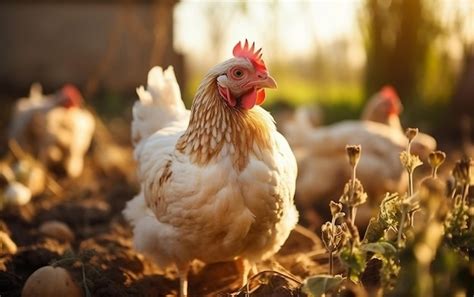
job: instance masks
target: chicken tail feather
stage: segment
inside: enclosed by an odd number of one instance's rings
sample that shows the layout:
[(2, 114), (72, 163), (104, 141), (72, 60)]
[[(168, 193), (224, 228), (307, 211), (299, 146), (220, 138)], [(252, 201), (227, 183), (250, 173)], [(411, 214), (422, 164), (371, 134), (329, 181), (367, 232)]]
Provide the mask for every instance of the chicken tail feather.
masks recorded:
[(139, 100), (136, 101), (133, 107), (132, 136), (133, 143), (136, 145), (142, 140), (147, 138), (160, 129), (164, 128), (171, 122), (181, 119), (188, 112), (181, 98), (179, 86), (176, 80), (175, 74), (172, 65), (165, 70), (158, 66), (156, 66), (149, 71), (148, 76), (147, 87), (140, 86), (137, 90)]

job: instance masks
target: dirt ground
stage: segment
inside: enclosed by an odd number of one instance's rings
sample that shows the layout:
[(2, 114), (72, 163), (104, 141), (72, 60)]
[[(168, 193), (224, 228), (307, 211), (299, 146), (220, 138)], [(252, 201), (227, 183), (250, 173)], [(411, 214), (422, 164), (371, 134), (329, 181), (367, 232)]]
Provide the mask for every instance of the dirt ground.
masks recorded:
[[(162, 271), (150, 260), (134, 251), (131, 240), (132, 234), (131, 229), (121, 214), (126, 202), (132, 198), (137, 191), (137, 184), (135, 178), (135, 167), (130, 157), (131, 153), (130, 149), (96, 143), (87, 157), (85, 172), (77, 180), (57, 179), (62, 191), (55, 194), (50, 191), (33, 198), (31, 202), (23, 206), (3, 209), (0, 213), (0, 229), (8, 234), (18, 247), (17, 253), (13, 255), (3, 252), (0, 256), (0, 293), (1, 297), (20, 296), (23, 285), (29, 276), (40, 267), (53, 263), (70, 271), (78, 285), (90, 292), (92, 296), (173, 296), (177, 294), (179, 286), (176, 270)], [(301, 296), (300, 283), (306, 276), (328, 272), (328, 261), (321, 241), (315, 234), (302, 227), (298, 227), (277, 255), (258, 266), (259, 273), (252, 278), (248, 287), (254, 296)], [(189, 279), (191, 296), (245, 296), (247, 288), (239, 288), (237, 282), (237, 268), (233, 262), (205, 265), (197, 262), (193, 264)], [(53, 220), (65, 223), (74, 233), (74, 240), (61, 240), (45, 235), (39, 231), (40, 224)]]

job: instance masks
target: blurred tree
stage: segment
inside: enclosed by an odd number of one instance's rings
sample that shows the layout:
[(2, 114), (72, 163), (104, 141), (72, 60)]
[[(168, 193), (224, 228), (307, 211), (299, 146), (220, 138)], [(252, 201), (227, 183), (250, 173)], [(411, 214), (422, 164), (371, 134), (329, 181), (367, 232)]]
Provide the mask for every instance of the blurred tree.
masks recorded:
[[(460, 73), (454, 93), (452, 102), (453, 104), (454, 112), (459, 115), (464, 115), (470, 118), (472, 123), (474, 120), (474, 36), (469, 36), (469, 30), (473, 35), (474, 24), (472, 16), (474, 15), (474, 3), (472, 3), (466, 10), (464, 18), (458, 13), (452, 32), (456, 34), (462, 45), (463, 49), (463, 57), (462, 57)], [(462, 9), (459, 6), (458, 9)]]
[(391, 84), (396, 87), (403, 100), (407, 101), (418, 96), (420, 91), (420, 80), (424, 74), (427, 55), (430, 46), (441, 31), (435, 21), (434, 14), (437, 2), (429, 2), (425, 0), (366, 0), (366, 5), (361, 18), (361, 26), (365, 41), (367, 59), (365, 85), (367, 95), (374, 93), (384, 84)]

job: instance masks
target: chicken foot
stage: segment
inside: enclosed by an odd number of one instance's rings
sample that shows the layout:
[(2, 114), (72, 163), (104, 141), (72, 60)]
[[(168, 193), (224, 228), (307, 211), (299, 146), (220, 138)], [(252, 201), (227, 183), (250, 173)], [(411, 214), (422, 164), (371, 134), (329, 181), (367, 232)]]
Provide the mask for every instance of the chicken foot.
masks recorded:
[(188, 295), (188, 277), (189, 267), (189, 263), (184, 263), (186, 264), (181, 264), (177, 265), (178, 272), (180, 281), (180, 292), (179, 296), (182, 297), (187, 297)]
[(239, 278), (239, 286), (241, 287), (247, 284), (250, 271), (254, 274), (257, 272), (255, 264), (251, 264), (249, 260), (241, 258), (237, 258), (236, 261), (236, 266)]

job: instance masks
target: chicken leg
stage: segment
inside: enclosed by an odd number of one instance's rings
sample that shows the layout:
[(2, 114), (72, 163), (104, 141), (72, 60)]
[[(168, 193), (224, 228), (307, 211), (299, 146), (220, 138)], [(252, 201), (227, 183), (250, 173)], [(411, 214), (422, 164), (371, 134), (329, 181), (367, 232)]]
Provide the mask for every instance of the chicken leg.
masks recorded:
[(180, 292), (179, 296), (182, 297), (187, 297), (188, 295), (188, 278), (187, 280), (189, 268), (189, 263), (186, 263), (184, 264), (177, 265), (179, 277), (180, 279)]
[(256, 269), (255, 264), (251, 264), (249, 260), (241, 258), (237, 258), (236, 261), (236, 266), (239, 276), (239, 286), (241, 287), (247, 284), (248, 280), (249, 272), (252, 270), (254, 273)]

